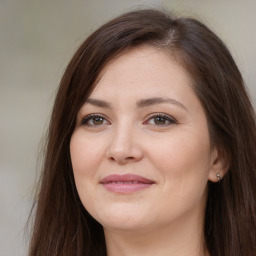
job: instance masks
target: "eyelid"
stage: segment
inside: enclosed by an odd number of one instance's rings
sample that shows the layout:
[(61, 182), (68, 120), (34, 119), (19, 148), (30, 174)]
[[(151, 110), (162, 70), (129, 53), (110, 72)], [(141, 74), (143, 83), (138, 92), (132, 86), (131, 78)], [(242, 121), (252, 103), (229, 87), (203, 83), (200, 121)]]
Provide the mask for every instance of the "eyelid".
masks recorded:
[[(86, 115), (83, 117), (81, 119), (79, 123), (81, 126), (86, 125), (86, 123), (87, 122), (91, 119), (96, 117), (100, 117), (104, 119), (109, 123), (110, 123), (110, 122), (106, 116), (100, 113), (93, 113)], [(87, 126), (91, 126), (89, 125), (87, 125)]]
[(178, 124), (178, 121), (173, 117), (171, 115), (159, 112), (154, 113), (150, 114), (146, 117), (146, 121), (143, 122), (143, 124), (147, 124), (145, 123), (149, 122), (149, 120), (156, 117), (160, 117), (164, 118), (171, 123), (168, 124), (162, 125), (155, 125), (152, 126), (157, 126), (161, 127), (162, 126), (162, 127), (171, 125), (176, 124)]

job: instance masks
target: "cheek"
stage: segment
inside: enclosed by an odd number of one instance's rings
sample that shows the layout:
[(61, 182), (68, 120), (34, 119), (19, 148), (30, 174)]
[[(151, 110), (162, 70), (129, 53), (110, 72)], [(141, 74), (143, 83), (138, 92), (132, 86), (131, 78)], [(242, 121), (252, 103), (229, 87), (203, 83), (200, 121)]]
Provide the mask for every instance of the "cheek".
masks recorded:
[(98, 181), (97, 171), (102, 161), (102, 157), (103, 153), (102, 149), (103, 145), (98, 143), (97, 139), (88, 139), (88, 136), (85, 136), (82, 131), (78, 131), (80, 130), (74, 132), (71, 138), (70, 145), (70, 149), (71, 159), (73, 170), (75, 182), (77, 190), (82, 202), (85, 203), (85, 199), (86, 199), (85, 195), (87, 195), (97, 183)]
[(90, 141), (80, 130), (74, 132), (71, 138), (70, 145), (70, 152), (73, 171), (76, 188), (79, 195), (81, 201), (86, 208), (91, 205), (91, 201), (87, 199), (92, 197), (90, 195), (94, 190), (95, 186), (97, 183), (97, 170), (99, 163), (101, 159), (98, 143), (93, 140)]
[(207, 182), (210, 169), (210, 144), (208, 134), (194, 133), (188, 131), (177, 133), (174, 136), (162, 141), (161, 144), (156, 138), (156, 143), (152, 142), (151, 160), (156, 168), (162, 173), (166, 180), (165, 180), (168, 185), (184, 193), (188, 190), (192, 190), (202, 182), (203, 188)]
[(92, 137), (92, 139), (89, 139), (78, 131), (72, 135), (70, 145), (70, 150), (71, 158), (73, 169), (75, 175), (88, 175), (92, 172), (94, 172), (102, 159), (103, 153), (103, 148), (104, 146), (102, 144), (98, 143), (97, 138), (95, 141)]

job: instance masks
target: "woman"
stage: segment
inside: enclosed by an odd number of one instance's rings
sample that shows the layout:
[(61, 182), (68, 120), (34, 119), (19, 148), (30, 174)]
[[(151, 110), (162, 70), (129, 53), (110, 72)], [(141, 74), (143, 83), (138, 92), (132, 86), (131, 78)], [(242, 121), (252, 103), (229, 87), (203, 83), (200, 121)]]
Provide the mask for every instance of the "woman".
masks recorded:
[(255, 114), (243, 84), (241, 75), (228, 50), (218, 37), (199, 21), (186, 18), (176, 18), (157, 10), (141, 10), (124, 14), (102, 26), (81, 45), (69, 64), (62, 78), (51, 118), (45, 160), (38, 199), (29, 255), (173, 255), (192, 255), (230, 256), (253, 255), (256, 250), (256, 188), (256, 139)]

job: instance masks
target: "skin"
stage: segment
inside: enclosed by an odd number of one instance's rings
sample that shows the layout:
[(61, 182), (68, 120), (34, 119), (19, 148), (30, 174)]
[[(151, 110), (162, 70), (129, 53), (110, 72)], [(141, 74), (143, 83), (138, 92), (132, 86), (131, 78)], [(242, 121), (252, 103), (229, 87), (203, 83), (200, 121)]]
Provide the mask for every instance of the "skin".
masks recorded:
[[(72, 136), (70, 144), (71, 157), (76, 185), (81, 201), (90, 214), (104, 227), (108, 255), (112, 256), (119, 255), (171, 255), (188, 256), (208, 255), (204, 246), (203, 231), (203, 223), (207, 194), (207, 184), (209, 180), (217, 182), (216, 174), (222, 172), (222, 166), (216, 149), (211, 146), (207, 122), (204, 110), (192, 88), (192, 82), (185, 70), (163, 51), (149, 46), (142, 46), (128, 51), (111, 61), (104, 69), (94, 90), (77, 115), (77, 124)], [(108, 190), (99, 182), (110, 174), (137, 174), (155, 182), (145, 189), (129, 193), (116, 193)], [(144, 101), (143, 100), (155, 98), (170, 99), (164, 103), (158, 100)], [(156, 116), (160, 113), (167, 117)]]

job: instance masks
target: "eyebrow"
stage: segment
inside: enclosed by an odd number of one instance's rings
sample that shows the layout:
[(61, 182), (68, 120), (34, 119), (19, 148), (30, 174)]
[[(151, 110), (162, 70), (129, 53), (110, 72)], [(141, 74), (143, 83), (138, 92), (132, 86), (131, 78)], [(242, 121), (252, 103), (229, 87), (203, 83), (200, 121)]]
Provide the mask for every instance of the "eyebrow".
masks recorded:
[(88, 103), (95, 106), (103, 108), (111, 108), (111, 107), (110, 103), (106, 103), (108, 102), (102, 100), (89, 98), (89, 100), (88, 98), (85, 102), (85, 104)]
[[(136, 102), (136, 106), (140, 108), (147, 107), (153, 105), (166, 103), (173, 104), (184, 109), (185, 110), (187, 110), (187, 108), (180, 102), (174, 99), (168, 98), (157, 97), (153, 97), (153, 98), (142, 99)], [(85, 101), (85, 102), (98, 107), (105, 108), (111, 108), (111, 104), (105, 101), (97, 99), (90, 98)]]
[(157, 104), (167, 103), (176, 105), (184, 109), (185, 110), (187, 110), (187, 108), (180, 102), (174, 99), (168, 98), (157, 97), (153, 97), (153, 98), (144, 99), (140, 100), (136, 103), (137, 106), (141, 108), (141, 107), (145, 107)]

